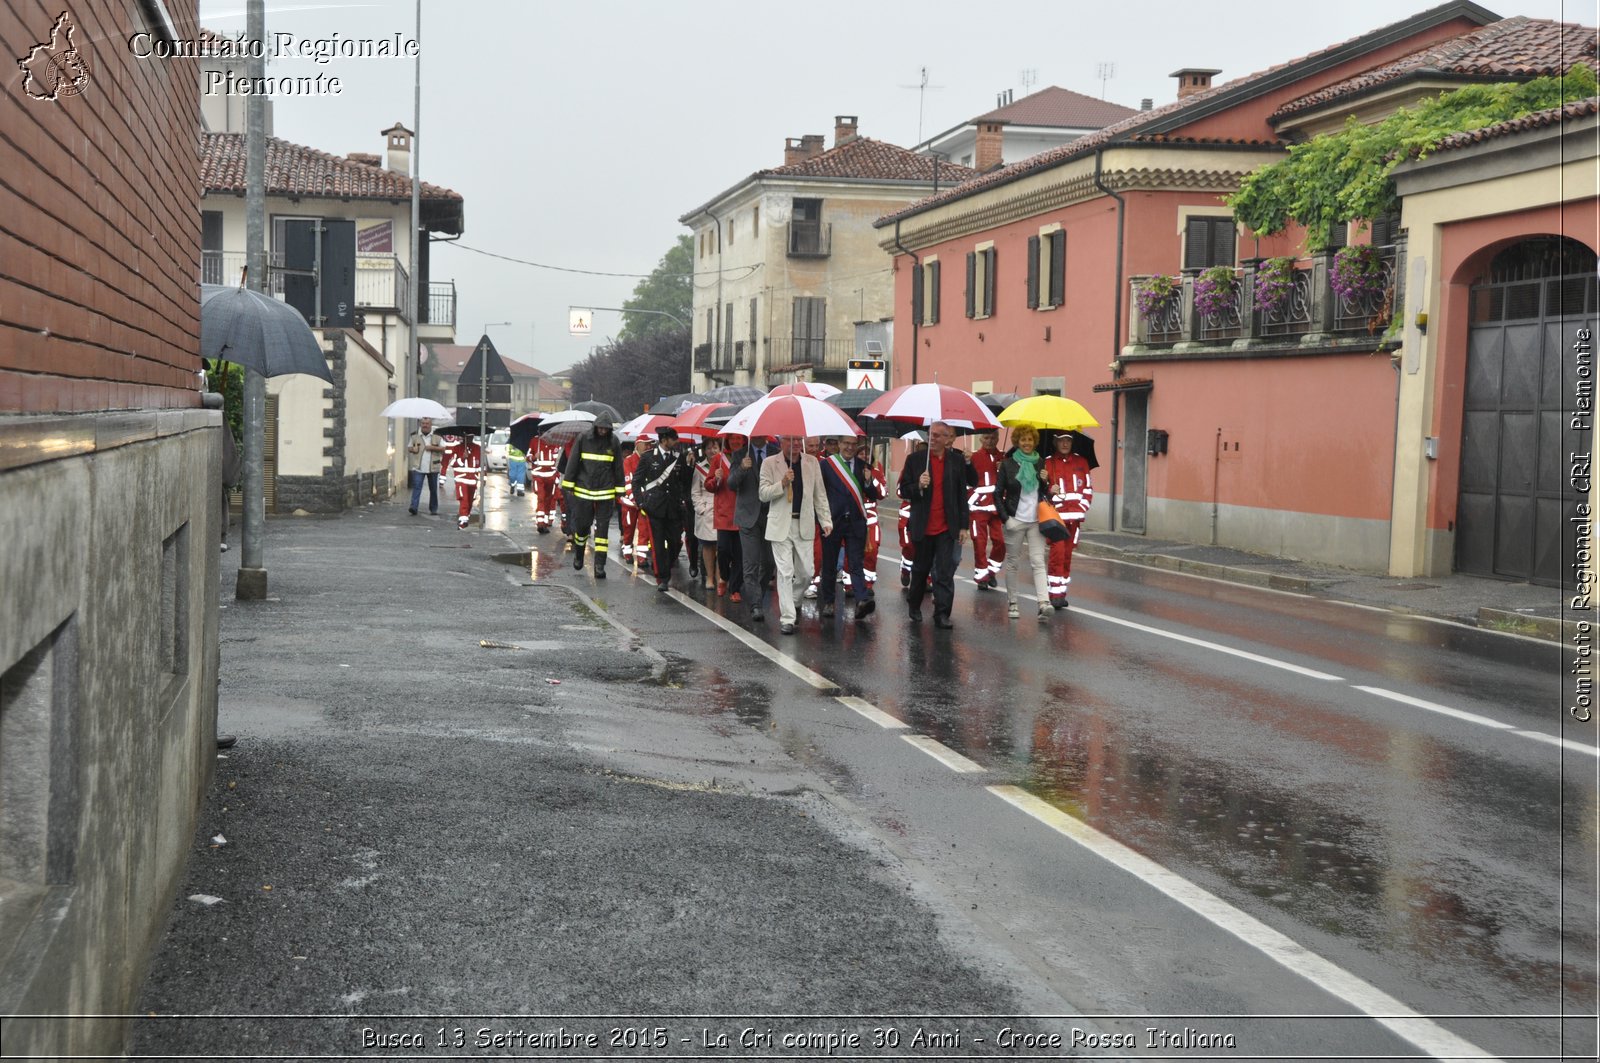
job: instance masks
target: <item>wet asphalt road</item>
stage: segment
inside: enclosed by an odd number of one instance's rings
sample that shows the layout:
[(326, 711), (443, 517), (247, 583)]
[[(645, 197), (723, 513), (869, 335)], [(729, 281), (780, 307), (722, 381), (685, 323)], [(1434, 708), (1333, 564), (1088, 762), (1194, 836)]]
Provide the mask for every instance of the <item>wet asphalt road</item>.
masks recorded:
[[(1559, 647), (1513, 636), (1089, 559), (1076, 566), (1073, 607), (1040, 626), (1027, 599), (1019, 623), (1006, 620), (1004, 594), (960, 586), (953, 633), (910, 623), (899, 598), (892, 547), (884, 552), (879, 614), (865, 624), (821, 619), (807, 602), (796, 637), (748, 620), (748, 609), (693, 590), (688, 597), (885, 713), (976, 762), (982, 786), (1017, 786), (1141, 853), (1490, 1054), (1594, 1058), (1595, 1039), (1593, 1016), (1596, 998), (1596, 763), (1593, 734), (1566, 718), (1560, 679), (1571, 658)], [(1007, 896), (995, 931), (1038, 943), (1022, 951), (1074, 1005), (1094, 1014), (1349, 1014), (1354, 1010), (1163, 899), (1127, 895), (1141, 886), (1073, 859), (1057, 867), (1037, 847), (1072, 848), (1058, 838), (1007, 846), (993, 841), (1006, 810), (983, 806), (940, 809), (947, 796), (910, 782), (891, 761), (810, 731), (800, 753), (932, 862), (958, 821), (985, 844), (965, 858), (944, 853), (945, 875), (1000, 873), (988, 889)], [(623, 621), (687, 661), (686, 683), (735, 686), (745, 662), (729, 657), (730, 636), (636, 588), (630, 596), (614, 583), (605, 590)], [(1359, 1056), (1418, 1052), (1369, 1020), (1352, 1018), (1331, 1025), (1302, 1019), (1242, 1024), (1254, 1051), (1299, 1055), (1332, 1048)], [(533, 545), (549, 553), (561, 546), (552, 536)], [(1080, 919), (1061, 927), (1064, 902)], [(1107, 1029), (1144, 1027), (1108, 1018)]]
[[(274, 522), (269, 567), (282, 600), (224, 615), (224, 725), (246, 739), (220, 767), (184, 890), (226, 896), (224, 905), (179, 901), (140, 1010), (327, 1013), (870, 1012), (1060, 1015), (1059, 1029), (1124, 1040), (1110, 1055), (1419, 1056), (1418, 1042), (1555, 1059), (1561, 1013), (1594, 1009), (1595, 758), (1557, 746), (1559, 650), (1519, 639), (1085, 559), (1075, 569), (1074, 607), (1045, 626), (1004, 620), (1004, 595), (960, 588), (954, 633), (910, 625), (890, 582), (870, 623), (818, 619), (810, 602), (794, 638), (700, 592), (663, 597), (613, 564), (604, 584), (571, 572), (556, 537), (532, 537), (517, 499), (483, 533), (412, 524), (398, 505), (330, 522)], [(1004, 786), (1043, 800), (1195, 885), (1431, 1023), (1374, 1021), (1371, 995), (1290, 972), (1253, 944), (996, 796)], [(346, 1026), (319, 1037), (311, 1020), (226, 1026), (147, 1020), (136, 1024), (135, 1051), (350, 1051)], [(821, 691), (717, 626), (705, 611), (820, 674)], [(1593, 1021), (1564, 1024), (1566, 1058), (1593, 1058)], [(905, 739), (923, 735), (976, 762), (956, 773)], [(884, 728), (841, 706), (833, 695), (858, 696), (886, 714)], [(1236, 1044), (1150, 1048), (1186, 1029)], [(1505, 727), (1426, 710), (1372, 690), (1431, 702)], [(533, 572), (502, 563), (533, 541)], [(964, 1052), (987, 1051), (974, 1042), (985, 1020), (966, 1019)]]

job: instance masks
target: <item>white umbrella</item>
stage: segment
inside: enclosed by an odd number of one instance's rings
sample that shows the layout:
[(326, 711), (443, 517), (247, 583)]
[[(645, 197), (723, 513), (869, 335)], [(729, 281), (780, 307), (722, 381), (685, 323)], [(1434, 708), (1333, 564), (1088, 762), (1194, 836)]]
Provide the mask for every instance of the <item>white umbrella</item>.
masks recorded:
[(786, 395), (807, 397), (825, 400), (840, 393), (840, 389), (828, 384), (809, 381), (797, 381), (776, 386), (768, 392), (768, 396), (781, 396)]
[(972, 393), (961, 389), (935, 383), (919, 383), (899, 387), (887, 392), (862, 410), (861, 416), (867, 418), (879, 417), (893, 421), (926, 427), (936, 422), (944, 422), (954, 427), (975, 430), (1001, 427), (991, 411)]
[(721, 435), (762, 436), (858, 436), (864, 433), (846, 413), (820, 399), (789, 395), (764, 397), (739, 411), (722, 430)]
[(389, 404), (379, 416), (392, 419), (430, 419), (437, 423), (444, 423), (454, 419), (453, 412), (434, 400), (423, 397), (406, 397)]

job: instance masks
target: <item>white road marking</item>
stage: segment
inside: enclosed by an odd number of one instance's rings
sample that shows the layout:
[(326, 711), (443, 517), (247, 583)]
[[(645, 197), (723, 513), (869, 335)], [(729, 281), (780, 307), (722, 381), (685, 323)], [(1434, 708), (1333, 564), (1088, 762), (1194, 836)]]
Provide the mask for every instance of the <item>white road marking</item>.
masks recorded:
[(1071, 612), (1140, 631), (1233, 656), (1319, 680), (1337, 682), (1343, 681), (1343, 677), (1327, 673), (1209, 641), (1168, 631), (1116, 617), (1093, 610), (1074, 607)]
[(1514, 734), (1548, 744), (1557, 745), (1571, 751), (1584, 753), (1593, 756), (1600, 757), (1600, 747), (1593, 746), (1541, 733), (1524, 730), (1513, 730)]
[(1490, 1061), (1495, 1058), (1404, 1005), (1401, 1001), (1311, 951), (1285, 935), (1095, 829), (1015, 786), (990, 786), (988, 791), (1122, 870), (1128, 872), (1326, 992), (1341, 999), (1433, 1058), (1444, 1060), (1468, 1059)]
[(902, 739), (957, 773), (969, 774), (986, 772), (984, 767), (958, 753), (934, 739), (923, 735), (901, 735)]
[(1381, 688), (1356, 685), (1355, 689), (1394, 701), (1480, 725), (1501, 730), (1515, 730), (1513, 726), (1490, 718)]
[(838, 690), (837, 684), (802, 664), (792, 657), (779, 651), (734, 623), (679, 591), (669, 590), (668, 596), (711, 622), (766, 658), (818, 690), (826, 693)]
[(861, 698), (850, 696), (840, 696), (834, 699), (884, 729), (907, 729), (909, 725), (883, 712)]

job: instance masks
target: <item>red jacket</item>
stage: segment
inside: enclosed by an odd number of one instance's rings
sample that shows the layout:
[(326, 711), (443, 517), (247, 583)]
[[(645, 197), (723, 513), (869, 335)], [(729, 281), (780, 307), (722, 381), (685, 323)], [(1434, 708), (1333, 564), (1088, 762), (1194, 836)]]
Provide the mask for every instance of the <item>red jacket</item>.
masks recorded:
[(991, 516), (997, 512), (996, 490), (999, 466), (1004, 456), (997, 450), (980, 448), (971, 455), (970, 462), (978, 477), (978, 483), (969, 495), (969, 508), (975, 518), (980, 515)]
[(1065, 457), (1054, 455), (1047, 457), (1044, 462), (1046, 489), (1050, 500), (1064, 521), (1083, 521), (1093, 500), (1093, 487), (1087, 460), (1080, 455), (1073, 454)]
[(710, 474), (705, 477), (704, 484), (706, 489), (714, 493), (714, 526), (719, 531), (738, 531), (739, 527), (735, 515), (737, 496), (728, 484), (732, 466), (726, 456), (719, 453), (712, 461)]

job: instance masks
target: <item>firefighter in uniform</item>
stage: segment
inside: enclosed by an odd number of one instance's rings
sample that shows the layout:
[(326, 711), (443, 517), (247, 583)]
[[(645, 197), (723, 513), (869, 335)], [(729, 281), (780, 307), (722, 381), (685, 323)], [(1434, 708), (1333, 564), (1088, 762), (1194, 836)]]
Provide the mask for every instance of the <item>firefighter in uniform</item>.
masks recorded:
[(465, 529), (468, 525), (482, 468), (481, 446), (472, 434), (463, 431), (461, 435), (446, 436), (446, 454), (442, 468), (443, 473), (454, 481), (458, 502), (458, 529)]
[(1060, 432), (1055, 438), (1052, 454), (1044, 462), (1045, 492), (1072, 534), (1068, 539), (1050, 544), (1047, 567), (1050, 604), (1057, 609), (1067, 608), (1071, 578), (1070, 573), (1072, 554), (1080, 536), (1082, 525), (1093, 499), (1093, 490), (1089, 464), (1086, 458), (1074, 452), (1074, 435), (1070, 432)]
[(610, 416), (603, 413), (596, 418), (590, 431), (575, 442), (567, 453), (560, 483), (567, 501), (572, 539), (573, 568), (582, 571), (592, 528), (595, 578), (604, 580), (612, 512), (622, 489), (622, 461)]
[(634, 475), (644, 457), (651, 450), (651, 442), (642, 438), (635, 441), (633, 450), (622, 461), (623, 484), (622, 493), (618, 501), (618, 514), (622, 540), (622, 557), (625, 564), (632, 561), (636, 553), (642, 566), (650, 561), (653, 541), (649, 519), (639, 507), (633, 484)]
[(998, 449), (998, 431), (990, 430), (979, 433), (980, 446), (971, 457), (971, 463), (978, 476), (978, 485), (969, 496), (971, 531), (974, 553), (974, 582), (979, 589), (996, 589), (1005, 558), (1004, 518), (998, 511), (996, 492), (999, 466), (1004, 457)]
[(559, 480), (559, 465), (563, 450), (558, 444), (536, 437), (530, 445), (531, 473), (535, 499), (535, 523), (538, 534), (547, 534), (558, 517), (558, 511), (561, 504)]

